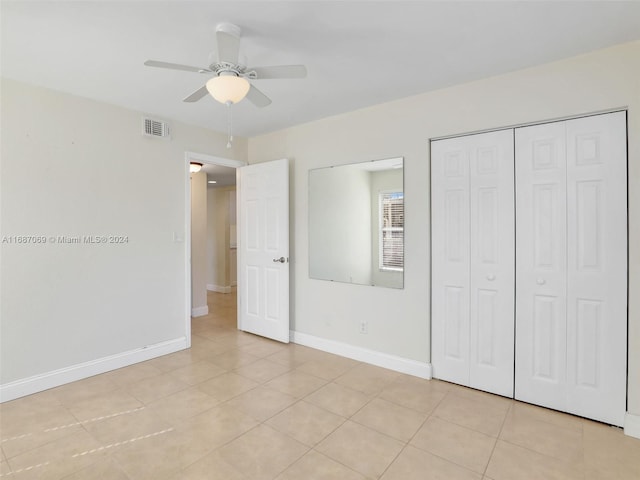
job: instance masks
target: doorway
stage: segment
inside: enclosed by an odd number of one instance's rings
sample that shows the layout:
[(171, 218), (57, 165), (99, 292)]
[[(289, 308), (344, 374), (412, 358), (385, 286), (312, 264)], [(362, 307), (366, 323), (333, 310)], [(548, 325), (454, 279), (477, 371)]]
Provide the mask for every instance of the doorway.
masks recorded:
[[(207, 315), (208, 311), (207, 302), (207, 288), (224, 290), (228, 285), (217, 285), (208, 275), (211, 264), (207, 259), (213, 252), (216, 242), (208, 242), (207, 235), (210, 230), (208, 226), (207, 204), (208, 190), (215, 188), (224, 189), (229, 197), (230, 185), (235, 185), (235, 169), (247, 165), (244, 161), (234, 160), (193, 152), (185, 152), (185, 159), (185, 248), (185, 303), (186, 307), (185, 316), (185, 334), (187, 342), (187, 348), (191, 346), (191, 316)], [(202, 164), (201, 172), (198, 172), (198, 187), (194, 187), (192, 193), (192, 180), (189, 166), (192, 161)], [(199, 205), (203, 202), (202, 211), (196, 212), (192, 205), (192, 196), (198, 188), (197, 200)], [(192, 224), (193, 220), (199, 223), (197, 230), (198, 239), (192, 238)], [(228, 262), (237, 262), (234, 255), (229, 255)], [(196, 260), (198, 268), (192, 268), (192, 261)], [(198, 219), (192, 217), (193, 213), (198, 213)], [(229, 243), (233, 242), (233, 238), (229, 238)], [(235, 216), (235, 211), (228, 214)]]

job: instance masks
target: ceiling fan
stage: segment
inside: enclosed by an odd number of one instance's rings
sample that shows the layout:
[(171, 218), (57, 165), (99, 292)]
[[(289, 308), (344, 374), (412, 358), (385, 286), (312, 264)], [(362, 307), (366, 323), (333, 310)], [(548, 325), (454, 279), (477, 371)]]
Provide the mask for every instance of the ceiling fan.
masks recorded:
[(216, 27), (217, 52), (217, 62), (212, 64), (207, 68), (150, 60), (143, 62), (147, 66), (187, 71), (204, 74), (213, 74), (213, 77), (208, 80), (205, 85), (183, 99), (184, 102), (196, 102), (209, 93), (218, 101), (229, 106), (238, 102), (246, 97), (249, 101), (258, 107), (265, 107), (271, 103), (271, 99), (249, 82), (249, 80), (305, 78), (307, 74), (305, 65), (288, 65), (257, 67), (247, 67), (239, 63), (240, 28), (232, 24), (224, 23)]

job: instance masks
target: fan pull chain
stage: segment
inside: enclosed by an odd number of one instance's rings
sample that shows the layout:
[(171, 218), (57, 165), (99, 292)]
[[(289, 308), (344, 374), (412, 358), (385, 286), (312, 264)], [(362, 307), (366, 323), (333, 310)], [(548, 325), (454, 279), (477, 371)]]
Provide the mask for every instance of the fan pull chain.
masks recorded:
[(227, 125), (228, 141), (226, 147), (228, 149), (232, 147), (233, 138), (232, 131), (232, 115), (231, 108), (232, 104), (231, 100), (226, 102), (227, 110)]

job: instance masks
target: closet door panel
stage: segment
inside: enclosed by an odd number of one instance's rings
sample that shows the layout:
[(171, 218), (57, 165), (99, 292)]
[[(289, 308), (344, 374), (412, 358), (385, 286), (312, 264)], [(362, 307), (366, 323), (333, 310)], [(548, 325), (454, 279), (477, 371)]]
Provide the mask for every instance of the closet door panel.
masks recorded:
[(626, 404), (627, 264), (626, 118), (624, 111), (567, 121), (567, 159), (568, 261), (567, 344), (567, 401), (573, 413), (617, 425), (623, 425)]
[(469, 143), (470, 175), (470, 241), (471, 247), (470, 272), (470, 386), (509, 397), (513, 396), (514, 324), (514, 188), (513, 182), (514, 168), (513, 129), (466, 137)]
[(469, 379), (469, 176), (469, 161), (464, 139), (451, 139), (431, 143), (431, 155), (432, 197), (431, 201), (432, 223), (432, 361), (434, 368), (434, 377), (458, 383), (468, 385)]
[(516, 129), (516, 309), (515, 398), (528, 402), (555, 408), (563, 405), (566, 394), (566, 281), (567, 277), (566, 262), (567, 255), (566, 220), (567, 216), (566, 193), (566, 133), (564, 123), (552, 123)]

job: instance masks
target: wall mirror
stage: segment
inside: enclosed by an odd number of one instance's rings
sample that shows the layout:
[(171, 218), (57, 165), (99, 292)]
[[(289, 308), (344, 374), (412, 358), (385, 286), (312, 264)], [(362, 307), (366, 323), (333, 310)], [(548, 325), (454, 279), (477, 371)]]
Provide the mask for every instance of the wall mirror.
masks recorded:
[(309, 170), (309, 278), (350, 283), (398, 288), (403, 288), (404, 253), (404, 206), (403, 157)]

